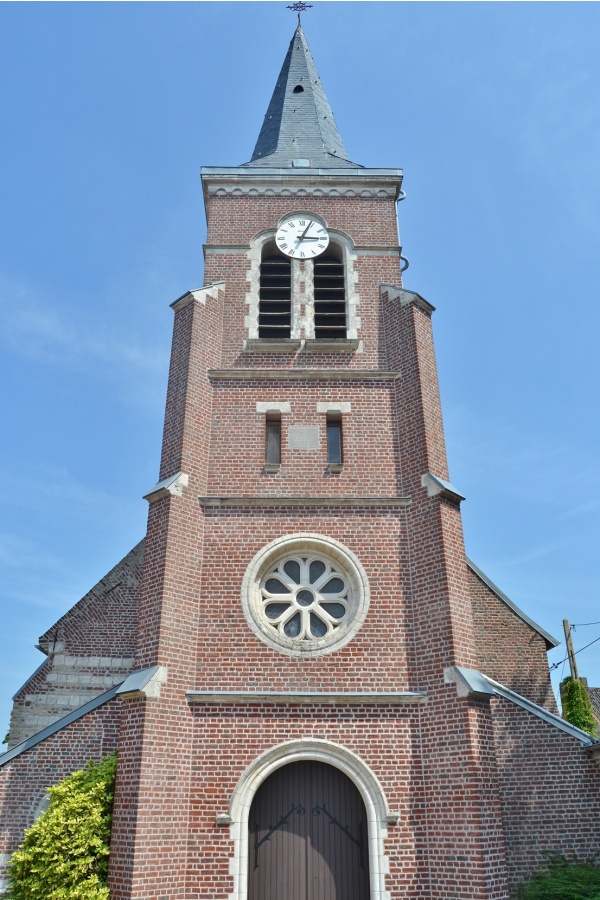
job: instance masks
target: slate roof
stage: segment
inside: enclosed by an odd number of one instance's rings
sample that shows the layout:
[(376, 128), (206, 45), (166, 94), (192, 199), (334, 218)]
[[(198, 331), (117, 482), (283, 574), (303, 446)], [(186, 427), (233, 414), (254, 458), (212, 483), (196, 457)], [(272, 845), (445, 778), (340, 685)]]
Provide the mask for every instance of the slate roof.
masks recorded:
[(292, 39), (262, 126), (251, 161), (243, 165), (280, 168), (308, 165), (314, 168), (363, 168), (347, 159), (346, 152), (302, 29), (299, 23)]

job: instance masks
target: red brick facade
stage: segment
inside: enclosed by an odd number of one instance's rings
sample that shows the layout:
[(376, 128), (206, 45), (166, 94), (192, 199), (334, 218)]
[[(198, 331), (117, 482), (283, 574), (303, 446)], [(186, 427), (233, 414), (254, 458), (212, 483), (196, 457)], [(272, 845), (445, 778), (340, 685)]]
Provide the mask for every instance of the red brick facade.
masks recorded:
[(558, 849), (570, 857), (584, 858), (598, 855), (598, 824), (600, 817), (599, 769), (585, 750), (575, 748), (571, 736), (529, 715), (522, 709), (504, 700), (493, 700), (492, 704), (503, 821), (507, 850), (507, 862), (511, 882), (516, 882), (528, 874), (537, 865), (543, 863), (545, 853), (555, 853)]
[(89, 761), (98, 761), (116, 750), (118, 745), (120, 714), (120, 704), (110, 702), (101, 706), (62, 729), (47, 737), (0, 767), (0, 894), (6, 887), (6, 865), (12, 852), (18, 847), (22, 839), (24, 830), (34, 823), (46, 794), (46, 788), (56, 784), (75, 771), (84, 768)]
[[(175, 320), (159, 484), (148, 496), (150, 505), (142, 581), (122, 636), (128, 646), (135, 635), (135, 671), (161, 669), (163, 684), (151, 696), (138, 686), (20, 754), (1, 769), (10, 805), (15, 781), (26, 786), (30, 771), (39, 777), (32, 792), (100, 753), (92, 738), (103, 716), (111, 723), (106, 749), (114, 747), (119, 722), (119, 759), (110, 866), (111, 900), (245, 900), (249, 804), (258, 784), (287, 759), (327, 759), (345, 769), (361, 790), (368, 814), (372, 900), (506, 900), (512, 883), (540, 863), (539, 850), (549, 847), (587, 853), (600, 849), (592, 820), (599, 803), (600, 772), (582, 748), (586, 738), (563, 731), (480, 685), (457, 691), (455, 672), (479, 672), (552, 710), (544, 637), (511, 609), (467, 567), (458, 496), (448, 475), (429, 303), (401, 287), (395, 208), (401, 173), (388, 170), (273, 171), (242, 168), (205, 173), (208, 234), (205, 256), (206, 288), (186, 295), (174, 304)], [(268, 621), (252, 625), (257, 560), (264, 547), (292, 540), (299, 546), (319, 546), (358, 562), (371, 596), (362, 596), (364, 620), (351, 638), (320, 653), (276, 646)], [(312, 263), (294, 260), (298, 329), (296, 345), (282, 350), (255, 339), (259, 256), (283, 217), (299, 211), (322, 218), (344, 259), (349, 326), (358, 336), (337, 348), (309, 344)], [(265, 467), (265, 409), (281, 411), (282, 459), (277, 469)], [(326, 408), (342, 417), (344, 460), (340, 471), (327, 466)], [(66, 617), (65, 634), (80, 626), (80, 645), (92, 654), (86, 631), (95, 616), (89, 604), (81, 621)], [(577, 830), (560, 829), (562, 784), (567, 784)], [(5, 832), (7, 853), (27, 819), (22, 800), (19, 825)], [(44, 760), (65, 751), (68, 758), (49, 771)]]
[(558, 712), (553, 694), (549, 669), (546, 662), (548, 644), (541, 634), (516, 616), (473, 571), (469, 569), (469, 578), (471, 598), (478, 651), (478, 668), (494, 679), (552, 712)]

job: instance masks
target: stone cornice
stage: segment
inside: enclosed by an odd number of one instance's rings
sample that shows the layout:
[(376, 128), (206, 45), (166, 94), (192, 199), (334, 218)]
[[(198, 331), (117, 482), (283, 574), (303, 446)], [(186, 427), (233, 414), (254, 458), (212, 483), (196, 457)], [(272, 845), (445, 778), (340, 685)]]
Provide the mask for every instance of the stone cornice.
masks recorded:
[(297, 507), (361, 508), (402, 508), (411, 505), (411, 499), (407, 497), (307, 497), (294, 497), (257, 495), (253, 496), (199, 496), (198, 501), (205, 508), (234, 508), (248, 507), (257, 508)]
[[(398, 246), (384, 245), (371, 245), (367, 246), (357, 245), (352, 245), (352, 254), (359, 256), (386, 256), (399, 257), (401, 250)], [(205, 256), (211, 254), (218, 255), (241, 254), (247, 254), (250, 248), (249, 244), (234, 243), (236, 244), (203, 244), (203, 251)]]
[(331, 196), (339, 199), (360, 197), (395, 201), (400, 195), (403, 174), (401, 169), (276, 169), (253, 167), (239, 167), (223, 168), (203, 167), (201, 171), (205, 202), (213, 195), (264, 196)]
[(208, 370), (207, 375), (210, 381), (235, 381), (239, 380), (274, 381), (318, 381), (322, 380), (351, 382), (378, 381), (393, 381), (401, 377), (400, 371), (344, 369), (270, 369), (235, 368), (237, 369), (214, 369)]
[(186, 698), (189, 704), (252, 704), (303, 705), (309, 703), (336, 705), (400, 705), (421, 704), (427, 701), (427, 693), (403, 691), (397, 692), (335, 692), (271, 691), (203, 691), (191, 690), (186, 692)]

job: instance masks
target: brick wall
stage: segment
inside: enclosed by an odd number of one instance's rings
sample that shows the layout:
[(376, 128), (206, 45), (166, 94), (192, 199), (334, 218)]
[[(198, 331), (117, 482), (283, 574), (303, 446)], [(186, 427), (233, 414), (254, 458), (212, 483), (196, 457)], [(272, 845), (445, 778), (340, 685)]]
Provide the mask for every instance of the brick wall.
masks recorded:
[(468, 573), (478, 655), (478, 668), (490, 677), (552, 712), (558, 712), (552, 688), (547, 658), (547, 644), (544, 638), (506, 606), (470, 568)]
[(319, 739), (343, 746), (355, 753), (376, 772), (392, 810), (399, 814), (398, 824), (388, 826), (384, 849), (389, 858), (390, 871), (385, 882), (393, 898), (420, 898), (416, 868), (416, 849), (422, 821), (422, 777), (415, 747), (418, 743), (417, 724), (419, 713), (408, 707), (333, 707), (316, 704), (292, 707), (258, 704), (249, 706), (199, 706), (194, 708), (193, 770), (191, 792), (189, 839), (186, 848), (187, 895), (225, 900), (235, 887), (229, 863), (235, 852), (230, 829), (216, 826), (216, 815), (227, 811), (228, 802), (244, 769), (267, 748), (289, 741)]
[[(325, 377), (315, 381), (303, 380), (291, 382), (218, 380), (213, 386), (208, 495), (265, 496), (394, 497), (399, 495), (401, 487), (398, 480), (396, 432), (391, 414), (394, 383), (357, 381), (331, 384)], [(256, 412), (256, 402), (290, 402), (291, 413), (282, 414), (282, 462), (278, 472), (265, 472), (265, 414)], [(342, 416), (344, 467), (340, 473), (332, 474), (327, 471), (326, 415), (317, 411), (318, 402), (351, 403), (351, 411)], [(288, 428), (299, 425), (318, 427), (321, 447), (315, 451), (291, 450), (288, 445)]]
[(189, 300), (176, 310), (161, 466), (161, 479), (182, 470), (190, 479), (182, 497), (167, 495), (152, 502), (149, 510), (136, 659), (140, 667), (160, 665), (168, 667), (168, 680), (158, 701), (129, 700), (122, 725), (117, 779), (110, 878), (112, 900), (165, 897), (166, 881), (169, 900), (184, 898), (185, 873), (181, 847), (186, 838), (191, 768), (192, 717), (183, 696), (194, 681), (201, 601), (204, 519), (197, 497), (206, 493), (209, 436), (212, 395), (205, 371), (219, 364), (222, 329), (222, 297), (220, 293), (204, 301)]
[(545, 853), (561, 853), (579, 858), (600, 854), (600, 770), (578, 740), (537, 718), (504, 699), (494, 699), (493, 703), (495, 740), (502, 804), (502, 815), (507, 845), (510, 884), (515, 884), (533, 870), (544, 867), (547, 860)]
[(121, 706), (119, 701), (112, 700), (47, 738), (3, 765), (0, 757), (0, 890), (6, 886), (5, 866), (11, 853), (19, 846), (25, 829), (32, 825), (38, 813), (40, 805), (46, 794), (46, 788), (55, 785), (65, 777), (86, 766), (89, 761), (99, 761), (117, 748)]

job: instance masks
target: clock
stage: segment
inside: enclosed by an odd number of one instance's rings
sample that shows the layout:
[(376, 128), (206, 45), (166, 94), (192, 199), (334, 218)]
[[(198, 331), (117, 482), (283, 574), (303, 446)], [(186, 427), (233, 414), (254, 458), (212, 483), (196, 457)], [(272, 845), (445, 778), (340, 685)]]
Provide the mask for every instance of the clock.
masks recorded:
[(326, 228), (321, 221), (306, 214), (287, 216), (281, 223), (276, 233), (276, 245), (285, 254), (291, 257), (300, 259), (305, 258), (313, 258), (320, 254), (327, 248), (329, 241), (329, 235)]

